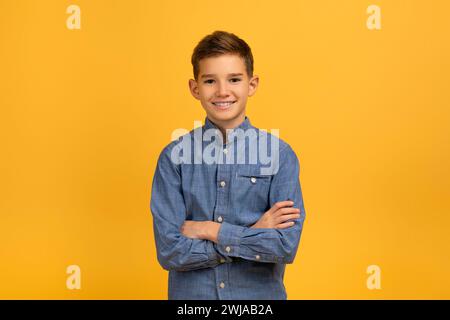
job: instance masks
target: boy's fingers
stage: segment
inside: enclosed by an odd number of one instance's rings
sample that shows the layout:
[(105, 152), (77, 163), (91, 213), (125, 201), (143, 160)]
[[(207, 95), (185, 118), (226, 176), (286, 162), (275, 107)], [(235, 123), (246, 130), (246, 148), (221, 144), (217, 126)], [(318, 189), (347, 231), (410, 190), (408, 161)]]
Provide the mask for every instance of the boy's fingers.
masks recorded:
[(278, 218), (277, 217), (277, 222), (280, 223), (293, 219), (297, 219), (300, 218), (300, 214), (285, 214), (287, 215), (283, 215)]
[(275, 212), (282, 208), (287, 207), (289, 207), (293, 205), (294, 204), (293, 201), (281, 201), (274, 204), (269, 211)]
[(286, 208), (282, 208), (276, 211), (275, 214), (277, 216), (281, 216), (287, 214), (291, 214), (298, 213), (296, 214), (300, 213), (300, 209), (291, 207), (284, 207)]
[(292, 226), (296, 223), (292, 222), (284, 222), (286, 223), (277, 224), (279, 225), (275, 226), (275, 229), (284, 229)]

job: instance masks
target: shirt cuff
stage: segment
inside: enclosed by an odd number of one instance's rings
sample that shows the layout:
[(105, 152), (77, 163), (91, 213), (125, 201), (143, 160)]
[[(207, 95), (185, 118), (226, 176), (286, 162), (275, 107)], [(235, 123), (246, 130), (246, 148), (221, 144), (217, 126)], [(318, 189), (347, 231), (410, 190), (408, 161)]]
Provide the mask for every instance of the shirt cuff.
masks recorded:
[(239, 256), (239, 250), (243, 233), (245, 229), (245, 227), (234, 225), (223, 221), (219, 230), (218, 236), (218, 240), (217, 249), (221, 255), (237, 257)]
[(220, 254), (219, 250), (216, 249), (216, 245), (215, 243), (211, 241), (207, 241), (206, 248), (209, 262), (210, 261), (215, 261), (213, 262), (213, 266), (214, 266), (221, 263), (228, 262), (229, 262), (229, 259), (227, 259)]

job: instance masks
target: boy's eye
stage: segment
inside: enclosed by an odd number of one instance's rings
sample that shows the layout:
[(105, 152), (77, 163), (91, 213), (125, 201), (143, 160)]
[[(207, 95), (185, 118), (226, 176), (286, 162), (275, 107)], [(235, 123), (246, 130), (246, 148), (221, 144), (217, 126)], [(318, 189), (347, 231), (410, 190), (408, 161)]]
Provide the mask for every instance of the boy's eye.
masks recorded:
[[(232, 81), (234, 83), (241, 81), (241, 79), (239, 78), (233, 78), (229, 80)], [(210, 84), (215, 80), (211, 79), (207, 79), (209, 80), (205, 80), (204, 83)]]

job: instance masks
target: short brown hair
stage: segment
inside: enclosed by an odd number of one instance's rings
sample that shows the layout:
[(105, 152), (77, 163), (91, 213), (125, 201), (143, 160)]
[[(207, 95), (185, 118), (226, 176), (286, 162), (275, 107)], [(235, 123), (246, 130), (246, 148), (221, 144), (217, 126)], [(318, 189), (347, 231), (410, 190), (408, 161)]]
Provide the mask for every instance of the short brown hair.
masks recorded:
[(223, 31), (216, 31), (211, 34), (204, 37), (197, 45), (194, 49), (191, 59), (195, 81), (199, 74), (199, 60), (210, 57), (214, 57), (225, 54), (236, 54), (243, 58), (246, 67), (247, 75), (251, 78), (253, 75), (253, 63), (254, 65), (251, 49), (246, 42), (235, 35), (235, 34)]

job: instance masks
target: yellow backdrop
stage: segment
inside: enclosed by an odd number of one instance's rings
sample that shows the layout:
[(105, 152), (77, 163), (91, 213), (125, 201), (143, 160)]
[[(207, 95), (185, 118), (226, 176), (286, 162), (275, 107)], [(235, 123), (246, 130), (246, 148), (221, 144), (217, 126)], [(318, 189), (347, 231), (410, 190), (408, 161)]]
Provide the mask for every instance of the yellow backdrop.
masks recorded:
[[(450, 98), (449, 1), (373, 1), (369, 0), (285, 1), (239, 0), (218, 1), (0, 0), (0, 125), (1, 147), (0, 170), (0, 299), (165, 299), (167, 295), (167, 273), (157, 263), (149, 205), (152, 178), (159, 152), (170, 140), (171, 132), (178, 128), (192, 129), (195, 120), (204, 120), (204, 111), (188, 90), (188, 79), (193, 76), (189, 58), (195, 45), (204, 36), (218, 29), (236, 33), (251, 45), (255, 59), (255, 73), (261, 77), (257, 94), (248, 101), (247, 115), (258, 128), (280, 128), (280, 137), (289, 142), (300, 158), (302, 187), (307, 217), (296, 262), (287, 267), (285, 280), (289, 299), (349, 299), (450, 298), (449, 224), (450, 220)], [(67, 267), (73, 265), (80, 266), (81, 289), (67, 288)], [(370, 30), (367, 25), (369, 5), (377, 5), (381, 11), (381, 29)], [(381, 288), (369, 289), (367, 267), (379, 266)], [(80, 28), (69, 28), (72, 3), (80, 9)]]

